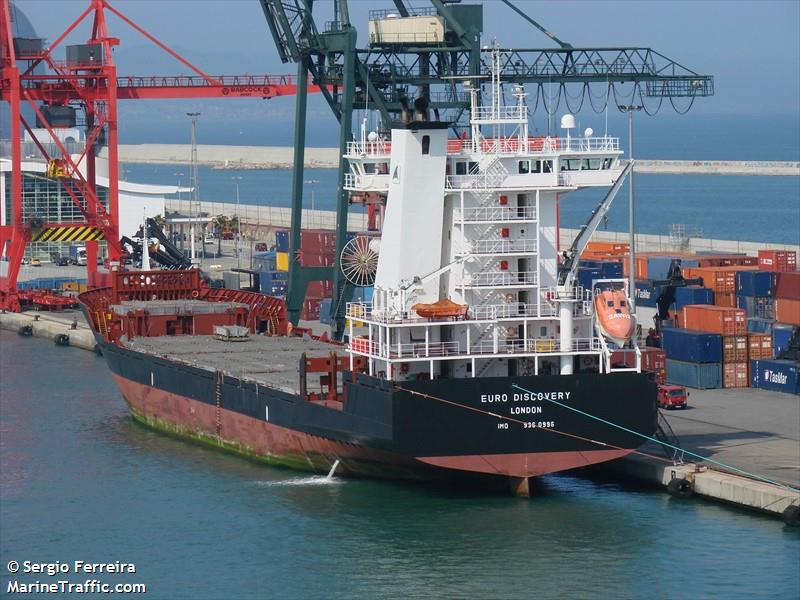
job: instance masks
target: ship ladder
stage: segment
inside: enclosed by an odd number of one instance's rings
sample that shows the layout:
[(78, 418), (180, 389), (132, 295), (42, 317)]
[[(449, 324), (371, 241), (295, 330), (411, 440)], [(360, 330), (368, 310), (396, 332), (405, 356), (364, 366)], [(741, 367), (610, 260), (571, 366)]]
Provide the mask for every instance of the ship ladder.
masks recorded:
[(104, 340), (108, 340), (108, 327), (104, 311), (98, 311), (94, 314), (98, 325), (98, 332), (102, 334)]
[(655, 438), (661, 442), (661, 449), (667, 458), (678, 464), (683, 464), (684, 453), (678, 437), (674, 432), (661, 410), (657, 408), (658, 414), (658, 420), (657, 429), (655, 433)]
[(217, 369), (215, 379), (215, 400), (216, 422), (215, 421), (216, 429), (216, 435), (218, 439), (218, 442), (221, 441), (221, 409), (222, 387), (223, 374)]

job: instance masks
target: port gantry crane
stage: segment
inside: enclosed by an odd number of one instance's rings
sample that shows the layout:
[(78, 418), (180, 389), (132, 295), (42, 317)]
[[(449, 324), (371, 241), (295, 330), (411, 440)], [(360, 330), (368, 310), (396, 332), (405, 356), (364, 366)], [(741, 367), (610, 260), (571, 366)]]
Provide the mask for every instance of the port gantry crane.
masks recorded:
[[(469, 107), (469, 96), (459, 86), (489, 76), (489, 63), (482, 60), (483, 5), (462, 3), (458, 0), (431, 0), (428, 8), (413, 8), (404, 0), (394, 0), (395, 10), (370, 11), (370, 21), (430, 16), (443, 23), (444, 35), (383, 37), (371, 31), (367, 47), (357, 48), (357, 31), (350, 19), (347, 0), (334, 0), (334, 20), (318, 26), (312, 10), (320, 4), (310, 0), (259, 0), (282, 62), (297, 63), (298, 93), (296, 97), (295, 145), (292, 205), (291, 257), (287, 306), (290, 317), (296, 324), (309, 280), (334, 279), (333, 334), (339, 338), (344, 330), (345, 301), (352, 291), (340, 268), (301, 266), (295, 256), (300, 247), (303, 188), (303, 167), (306, 121), (306, 83), (309, 76), (319, 88), (340, 124), (339, 149), (342, 157), (351, 138), (353, 112), (367, 105), (379, 111), (385, 125), (402, 110), (404, 100), (413, 95), (426, 98), (430, 109), (438, 111), (444, 120), (462, 124)], [(552, 114), (563, 99), (570, 113), (581, 111), (571, 106), (567, 89), (578, 88), (581, 107), (586, 99), (592, 104), (592, 88), (603, 87), (603, 105), (595, 112), (603, 112), (611, 94), (615, 101), (619, 84), (631, 84), (632, 92), (626, 94), (628, 102), (648, 98), (659, 107), (666, 98), (678, 112), (674, 99), (683, 98), (689, 107), (695, 98), (713, 95), (713, 78), (690, 70), (650, 48), (628, 47), (573, 47), (550, 32), (507, 0), (503, 2), (558, 45), (555, 49), (503, 49), (502, 81), (536, 87), (534, 113), (539, 104)], [(340, 256), (345, 243), (349, 200), (344, 184), (346, 161), (340, 158), (337, 194), (336, 258)]]
[[(87, 7), (46, 49), (39, 39), (15, 38), (10, 0), (0, 0), (0, 101), (7, 102), (10, 110), (11, 174), (10, 221), (0, 226), (0, 256), (6, 263), (0, 271), (0, 309), (20, 310), (16, 282), (27, 243), (40, 237), (53, 228), (64, 228), (67, 240), (86, 240), (89, 278), (97, 269), (97, 244), (100, 239), (107, 240), (109, 260), (119, 260), (121, 251), (118, 216), (118, 141), (117, 100), (195, 98), (269, 98), (296, 93), (297, 84), (293, 76), (231, 76), (213, 77), (200, 70), (131, 20), (105, 0), (90, 0)], [(48, 165), (48, 177), (57, 179), (85, 219), (84, 223), (60, 223), (46, 222), (24, 206), (22, 179), (22, 131), (24, 127)], [(121, 41), (109, 34), (105, 12), (113, 14), (189, 69), (193, 75), (133, 77), (117, 75), (112, 50)], [(55, 133), (52, 117), (60, 107), (82, 110), (85, 115), (86, 141), (81, 155), (73, 155)], [(67, 47), (67, 61), (55, 58), (54, 52), (79, 25), (91, 17), (91, 35), (85, 44)], [(105, 201), (98, 192), (96, 181), (96, 156), (101, 146), (107, 146), (109, 188)], [(31, 106), (39, 126), (47, 131), (47, 136), (37, 137), (33, 124), (26, 121), (20, 108)], [(67, 232), (69, 228), (81, 231), (79, 239)], [(303, 82), (304, 93), (315, 88)]]

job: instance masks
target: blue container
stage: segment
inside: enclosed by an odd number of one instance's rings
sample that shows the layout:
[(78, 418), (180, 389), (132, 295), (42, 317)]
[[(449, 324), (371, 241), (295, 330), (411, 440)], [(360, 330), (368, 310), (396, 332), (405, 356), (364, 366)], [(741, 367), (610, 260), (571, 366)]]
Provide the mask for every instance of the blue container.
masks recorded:
[(262, 252), (254, 254), (252, 259), (253, 269), (257, 271), (277, 271), (276, 256), (276, 252)]
[(274, 281), (267, 277), (260, 276), (259, 277), (259, 290), (262, 294), (266, 294), (272, 296), (282, 297), (286, 295), (288, 291), (288, 282), (284, 281)]
[(635, 284), (636, 290), (636, 306), (652, 307), (656, 307), (656, 300), (662, 291), (662, 287), (654, 287), (651, 280), (636, 280)]
[(600, 269), (578, 268), (577, 273), (577, 277), (578, 285), (582, 286), (585, 289), (591, 289), (593, 280), (603, 278)]
[(780, 356), (781, 352), (787, 349), (790, 341), (796, 329), (799, 329), (795, 326), (775, 323), (773, 329), (773, 344), (775, 356)]
[(648, 278), (655, 280), (663, 280), (667, 278), (670, 266), (674, 259), (680, 259), (682, 267), (698, 267), (699, 261), (695, 259), (688, 259), (676, 256), (654, 256), (647, 259), (647, 272)]
[(276, 230), (276, 251), (281, 252), (289, 252), (290, 242), (290, 232), (287, 230)]
[(621, 262), (605, 261), (600, 267), (601, 274), (603, 278), (611, 279), (623, 277), (623, 267)]
[(722, 337), (718, 334), (675, 328), (662, 330), (662, 348), (668, 358), (680, 361), (702, 363), (717, 363), (722, 361)]
[(752, 297), (769, 297), (773, 295), (774, 291), (774, 273), (767, 271), (736, 271), (736, 287), (738, 295)]
[(754, 317), (747, 319), (747, 332), (751, 333), (773, 334), (773, 326), (774, 322), (770, 319), (767, 319)]
[(675, 384), (698, 389), (711, 389), (720, 388), (722, 384), (722, 368), (720, 363), (697, 363), (674, 360), (668, 358), (666, 361), (666, 379), (667, 383)]
[(579, 268), (597, 269), (601, 269), (603, 265), (606, 261), (596, 260), (581, 259), (579, 262)]
[(676, 309), (680, 311), (684, 306), (691, 305), (713, 305), (714, 301), (714, 294), (711, 289), (697, 286), (689, 286), (687, 287), (680, 287), (675, 289), (675, 301)]
[(332, 298), (325, 298), (320, 303), (320, 313), (319, 319), (322, 324), (330, 325), (332, 321), (330, 313), (332, 305)]
[(736, 252), (727, 252), (715, 250), (699, 250), (694, 253), (699, 256), (746, 256), (746, 253)]
[(738, 308), (745, 310), (747, 317), (754, 317), (770, 319), (774, 319), (774, 298), (770, 297), (757, 297), (737, 295), (736, 302)]
[(751, 360), (751, 387), (778, 391), (791, 394), (800, 395), (800, 365), (794, 361), (769, 359)]

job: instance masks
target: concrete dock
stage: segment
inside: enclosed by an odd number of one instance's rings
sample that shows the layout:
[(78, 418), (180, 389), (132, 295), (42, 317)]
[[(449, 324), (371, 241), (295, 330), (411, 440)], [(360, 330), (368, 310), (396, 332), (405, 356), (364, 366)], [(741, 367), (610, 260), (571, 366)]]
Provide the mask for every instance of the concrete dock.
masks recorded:
[[(800, 506), (800, 396), (749, 388), (737, 389), (690, 390), (689, 408), (662, 412), (679, 440), (681, 448), (740, 470), (734, 471), (689, 455), (684, 456), (684, 464), (672, 464), (664, 459), (663, 451), (656, 443), (648, 443), (641, 448), (642, 452), (663, 458), (650, 458), (637, 454), (592, 468), (595, 472), (611, 472), (649, 484), (666, 487), (672, 479), (681, 478), (690, 481), (695, 495), (779, 516), (791, 505)], [(741, 470), (775, 483), (770, 483), (745, 475)]]

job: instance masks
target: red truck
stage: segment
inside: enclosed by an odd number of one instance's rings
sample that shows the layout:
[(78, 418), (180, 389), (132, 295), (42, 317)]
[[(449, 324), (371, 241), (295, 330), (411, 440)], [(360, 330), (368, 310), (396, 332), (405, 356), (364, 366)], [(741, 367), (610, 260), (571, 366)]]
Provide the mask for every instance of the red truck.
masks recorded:
[(667, 409), (683, 409), (687, 407), (687, 402), (689, 394), (684, 386), (665, 384), (659, 384), (659, 407)]

